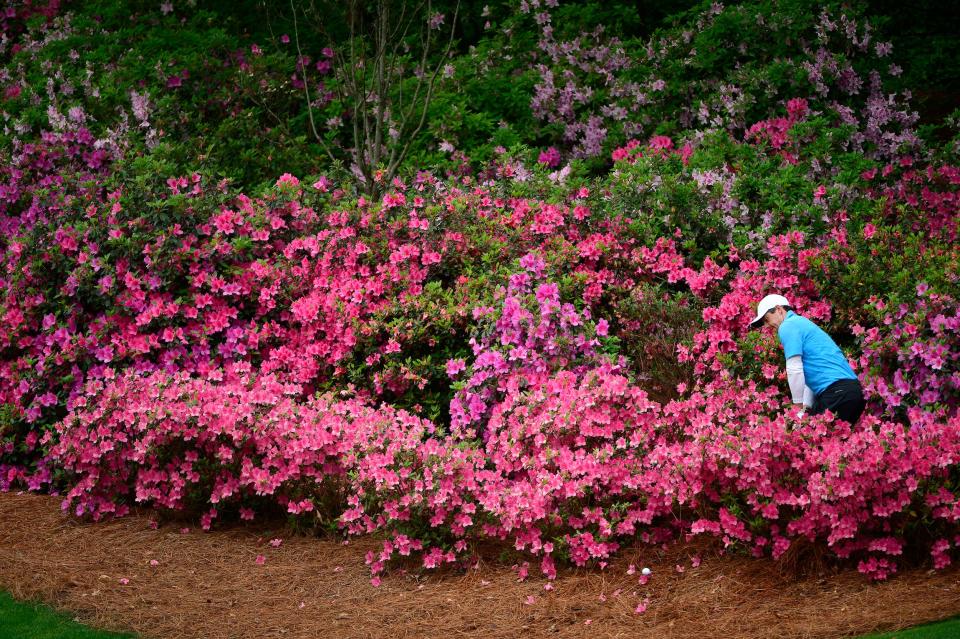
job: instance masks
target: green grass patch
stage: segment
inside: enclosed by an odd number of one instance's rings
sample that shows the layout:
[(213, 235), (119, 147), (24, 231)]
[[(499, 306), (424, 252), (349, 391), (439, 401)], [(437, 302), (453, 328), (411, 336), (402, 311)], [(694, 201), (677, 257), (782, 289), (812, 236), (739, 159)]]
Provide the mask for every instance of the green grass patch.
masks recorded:
[(877, 634), (873, 634), (859, 638), (862, 639), (954, 639), (960, 636), (960, 617), (958, 617), (927, 625), (920, 626), (899, 631)]
[(45, 605), (33, 602), (24, 602), (16, 600), (8, 593), (0, 591), (0, 639), (134, 639), (135, 635), (110, 632), (93, 629), (74, 622), (68, 616), (57, 612)]

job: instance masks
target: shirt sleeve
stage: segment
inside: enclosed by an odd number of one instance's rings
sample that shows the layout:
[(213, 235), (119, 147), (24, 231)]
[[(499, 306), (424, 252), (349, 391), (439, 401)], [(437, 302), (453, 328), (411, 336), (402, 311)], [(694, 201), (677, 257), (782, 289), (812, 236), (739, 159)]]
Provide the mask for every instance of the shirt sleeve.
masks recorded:
[(778, 329), (778, 335), (783, 346), (786, 359), (800, 355), (803, 355), (802, 335), (798, 329), (784, 322)]
[(795, 404), (805, 404), (804, 397), (806, 388), (802, 360), (801, 356), (795, 356), (788, 359), (786, 366), (788, 382), (791, 391), (792, 401)]
[(809, 386), (805, 385), (804, 387), (803, 400), (803, 404), (808, 408), (812, 408), (814, 404), (815, 400), (815, 396), (812, 390)]

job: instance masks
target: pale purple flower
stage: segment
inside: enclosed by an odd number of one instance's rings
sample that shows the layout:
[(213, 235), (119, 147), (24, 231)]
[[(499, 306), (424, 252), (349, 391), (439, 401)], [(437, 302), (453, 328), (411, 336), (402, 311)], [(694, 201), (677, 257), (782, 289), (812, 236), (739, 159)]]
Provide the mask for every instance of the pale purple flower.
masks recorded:
[(150, 102), (147, 94), (139, 94), (135, 91), (131, 91), (130, 95), (133, 114), (141, 127), (145, 127), (149, 126)]
[(67, 120), (57, 109), (53, 104), (50, 104), (47, 109), (48, 120), (52, 129), (59, 131), (64, 130), (67, 125)]

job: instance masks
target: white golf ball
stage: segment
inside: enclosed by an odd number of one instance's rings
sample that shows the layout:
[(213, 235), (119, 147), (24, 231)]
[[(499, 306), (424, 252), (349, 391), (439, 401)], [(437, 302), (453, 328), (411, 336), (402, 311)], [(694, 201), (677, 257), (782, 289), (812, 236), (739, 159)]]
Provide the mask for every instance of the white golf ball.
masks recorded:
[(641, 574), (645, 576), (649, 576), (652, 572), (650, 568), (646, 567), (645, 567), (641, 569)]

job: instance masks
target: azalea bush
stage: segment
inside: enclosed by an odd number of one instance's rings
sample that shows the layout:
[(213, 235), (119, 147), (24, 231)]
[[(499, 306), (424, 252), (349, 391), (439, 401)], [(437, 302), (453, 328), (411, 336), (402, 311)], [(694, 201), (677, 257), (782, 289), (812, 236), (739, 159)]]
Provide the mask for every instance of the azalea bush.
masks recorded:
[[(579, 564), (608, 558), (625, 541), (638, 535), (647, 540), (710, 533), (726, 544), (780, 556), (799, 539), (824, 542), (840, 558), (854, 557), (865, 574), (881, 579), (896, 570), (896, 557), (925, 547), (941, 566), (949, 563), (958, 504), (955, 467), (960, 448), (957, 419), (924, 412), (910, 427), (869, 416), (859, 428), (825, 418), (804, 421), (786, 408), (780, 390), (740, 384), (715, 384), (663, 407), (606, 365), (582, 376), (565, 371), (526, 391), (514, 383), (487, 423), (483, 445), (464, 435), (440, 437), (432, 424), (405, 413), (326, 396), (300, 403), (292, 399), (297, 390), (267, 378), (250, 382), (244, 374), (211, 383), (156, 374), (89, 386), (88, 393), (102, 398), (60, 425), (54, 456), (80, 479), (66, 497), (71, 510), (98, 518), (136, 502), (167, 508), (202, 509), (205, 528), (225, 509), (246, 518), (281, 507), (294, 514), (342, 512), (340, 523), (351, 533), (387, 532), (382, 552), (367, 557), (376, 576), (392, 557), (420, 550), (425, 568), (470, 559), (473, 542), (502, 539), (539, 560), (544, 575), (554, 577), (557, 557)], [(932, 522), (916, 537), (918, 517)], [(679, 507), (688, 519), (673, 517)]]
[(862, 342), (862, 354), (859, 362), (864, 372), (866, 389), (874, 395), (876, 403), (875, 411), (893, 415), (917, 415), (919, 406), (925, 411), (944, 416), (955, 414), (960, 396), (960, 372), (958, 366), (960, 347), (958, 332), (960, 325), (960, 307), (953, 297), (928, 292), (927, 284), (920, 283), (916, 301), (893, 308), (877, 298), (871, 306), (880, 321), (868, 330), (858, 324), (853, 329)]
[[(898, 551), (937, 550), (937, 563), (949, 562), (950, 510), (939, 509), (940, 538), (910, 538), (928, 490), (952, 505), (956, 390), (948, 367), (915, 411), (867, 419), (855, 429), (826, 420), (802, 421), (788, 409), (778, 349), (771, 337), (747, 331), (751, 305), (767, 290), (788, 290), (801, 313), (829, 324), (832, 305), (817, 298), (816, 259), (841, 260), (828, 242), (818, 245), (799, 231), (769, 237), (762, 249), (728, 243), (725, 256), (694, 258), (673, 237), (647, 241), (626, 219), (596, 216), (605, 196), (533, 173), (529, 179), (467, 189), (424, 176), (411, 186), (398, 180), (379, 203), (350, 198), (324, 177), (310, 186), (287, 174), (257, 199), (204, 185), (202, 176), (169, 179), (155, 210), (190, 210), (197, 226), (177, 229), (166, 253), (167, 233), (134, 237), (146, 270), (131, 270), (129, 241), (102, 255), (101, 271), (124, 276), (122, 287), (93, 279), (107, 305), (74, 304), (71, 316), (98, 327), (79, 340), (45, 311), (46, 298), (15, 335), (60, 334), (70, 348), (43, 356), (50, 368), (10, 370), (27, 427), (8, 434), (6, 481), (72, 479), (65, 504), (75, 513), (101, 517), (139, 503), (202, 514), (206, 526), (223, 513), (248, 517), (257, 512), (319, 513), (353, 533), (384, 532), (390, 541), (370, 565), (378, 574), (397, 553), (421, 552), (428, 567), (467, 559), (478, 541), (508, 540), (554, 575), (556, 559), (604, 560), (629, 538), (661, 539), (710, 532), (726, 543), (777, 555), (801, 537), (832, 547), (839, 558), (852, 557), (873, 577), (891, 574)], [(650, 400), (626, 355), (639, 356), (624, 312), (660, 287), (701, 310), (701, 331), (673, 342), (677, 365), (692, 364), (663, 405)], [(824, 514), (814, 508), (852, 508), (850, 501), (817, 498), (823, 451), (837, 445), (844, 469), (875, 437), (899, 437), (898, 459), (937, 459), (894, 468), (887, 484), (852, 489), (866, 495), (850, 515)], [(70, 229), (60, 218), (61, 276), (10, 281), (15, 286), (90, 279)], [(433, 422), (376, 402), (404, 402), (438, 388), (440, 378), (449, 380), (434, 401), (449, 417)], [(141, 215), (124, 220), (125, 195), (111, 192), (105, 198), (116, 221), (86, 231), (116, 235), (143, 223)], [(934, 341), (950, 333), (949, 297), (918, 308), (915, 322), (930, 317)], [(378, 424), (399, 420), (395, 434), (362, 434), (361, 421), (323, 422), (341, 410), (360, 411)], [(873, 375), (896, 377), (911, 369), (888, 365), (890, 344), (863, 347)], [(403, 353), (423, 352), (431, 342), (446, 344), (420, 380)], [(448, 337), (421, 332), (413, 326), (445, 307)], [(663, 140), (631, 148), (631, 152), (665, 156)], [(625, 163), (613, 180), (648, 170), (646, 163)], [(745, 449), (758, 455), (749, 475), (739, 475)], [(311, 455), (292, 465), (303, 445), (299, 437), (313, 437)], [(27, 443), (41, 461), (33, 470), (22, 464)], [(476, 259), (494, 267), (478, 279), (469, 266)], [(338, 390), (359, 394), (355, 404), (338, 404)], [(148, 195), (131, 192), (127, 197), (142, 212)], [(855, 487), (876, 477), (839, 475)], [(61, 392), (66, 395), (67, 418), (57, 422)], [(309, 435), (313, 419), (334, 433)], [(20, 346), (56, 344), (48, 340), (20, 339)], [(10, 259), (32, 255), (26, 243)], [(53, 424), (38, 438), (35, 422)], [(192, 306), (175, 302), (186, 290)], [(69, 363), (67, 387), (58, 372)]]
[(97, 399), (94, 406), (59, 425), (53, 453), (68, 471), (81, 478), (66, 496), (76, 515), (87, 515), (96, 520), (110, 514), (123, 515), (133, 503), (149, 504), (159, 509), (187, 510), (200, 515), (205, 530), (224, 511), (247, 520), (280, 507), (293, 514), (321, 511), (328, 516), (338, 515), (347, 502), (347, 472), (372, 460), (380, 446), (389, 448), (394, 438), (408, 446), (419, 443), (432, 426), (411, 415), (384, 408), (374, 409), (357, 400), (320, 396), (301, 403), (297, 384), (283, 384), (273, 375), (255, 377), (239, 364), (208, 380), (157, 372), (147, 375), (131, 373), (110, 382), (91, 381), (83, 396)]

